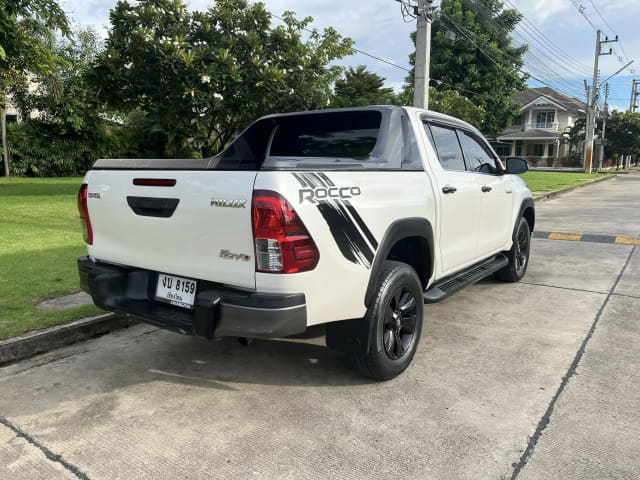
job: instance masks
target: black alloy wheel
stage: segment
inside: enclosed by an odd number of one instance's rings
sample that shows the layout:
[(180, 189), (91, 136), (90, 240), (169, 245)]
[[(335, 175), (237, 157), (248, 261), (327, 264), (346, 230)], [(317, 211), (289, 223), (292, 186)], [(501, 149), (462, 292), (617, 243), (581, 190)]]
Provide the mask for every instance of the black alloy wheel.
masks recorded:
[(422, 329), (424, 304), (423, 297), (423, 286), (414, 268), (403, 262), (386, 260), (376, 281), (376, 293), (368, 309), (365, 317), (356, 324), (360, 330), (360, 337), (365, 341), (363, 351), (350, 353), (348, 357), (354, 368), (362, 375), (380, 381), (389, 380), (399, 375), (409, 366), (417, 350)]
[(514, 257), (516, 274), (521, 277), (523, 276), (529, 259), (530, 237), (529, 227), (527, 223), (527, 228), (523, 228), (522, 224), (517, 232), (517, 236), (515, 242), (515, 246)]
[(520, 217), (513, 240), (512, 248), (504, 254), (508, 257), (509, 262), (505, 267), (494, 274), (495, 278), (507, 282), (516, 282), (520, 280), (524, 277), (528, 266), (531, 247), (531, 231), (527, 221), (524, 217)]
[(383, 343), (385, 352), (390, 359), (394, 360), (399, 359), (411, 351), (416, 340), (416, 332), (417, 300), (414, 295), (405, 285), (396, 290), (390, 298), (388, 302), (383, 328)]

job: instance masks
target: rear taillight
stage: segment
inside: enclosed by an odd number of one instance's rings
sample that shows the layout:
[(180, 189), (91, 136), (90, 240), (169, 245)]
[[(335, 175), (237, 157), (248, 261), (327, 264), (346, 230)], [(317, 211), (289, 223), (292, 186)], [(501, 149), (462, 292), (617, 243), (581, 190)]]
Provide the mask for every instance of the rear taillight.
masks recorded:
[(252, 214), (256, 259), (256, 271), (271, 273), (296, 273), (312, 270), (317, 265), (319, 258), (319, 252), (311, 236), (295, 211), (288, 201), (278, 193), (271, 191), (259, 190), (254, 192), (252, 207)]
[(88, 210), (88, 184), (82, 184), (78, 193), (78, 208), (79, 214), (83, 228), (83, 233), (84, 239), (87, 244), (92, 245), (93, 243), (93, 233)]

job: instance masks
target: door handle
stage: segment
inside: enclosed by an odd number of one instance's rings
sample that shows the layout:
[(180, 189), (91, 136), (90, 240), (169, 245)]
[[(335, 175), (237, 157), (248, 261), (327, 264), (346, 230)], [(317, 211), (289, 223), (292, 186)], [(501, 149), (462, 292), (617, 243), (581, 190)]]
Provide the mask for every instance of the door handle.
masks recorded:
[(492, 191), (492, 187), (488, 186), (487, 187), (486, 185), (481, 187), (482, 192), (486, 192), (485, 193)]
[(457, 190), (457, 188), (452, 186), (447, 185), (442, 188), (442, 192), (445, 194), (452, 194), (456, 192)]

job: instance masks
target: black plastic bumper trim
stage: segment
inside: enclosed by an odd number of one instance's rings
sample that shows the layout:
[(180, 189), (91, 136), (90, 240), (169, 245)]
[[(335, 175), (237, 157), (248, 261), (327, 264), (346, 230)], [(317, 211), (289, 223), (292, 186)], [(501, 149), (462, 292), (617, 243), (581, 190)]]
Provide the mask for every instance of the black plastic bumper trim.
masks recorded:
[(193, 310), (189, 310), (156, 301), (154, 295), (158, 272), (114, 265), (93, 261), (88, 257), (82, 257), (77, 260), (81, 287), (92, 296), (94, 303), (101, 308), (134, 318), (171, 330), (185, 334), (202, 336), (208, 338), (235, 336), (259, 338), (276, 338), (301, 333), (306, 330), (306, 302), (304, 294), (269, 294), (234, 290), (213, 282), (200, 280)]

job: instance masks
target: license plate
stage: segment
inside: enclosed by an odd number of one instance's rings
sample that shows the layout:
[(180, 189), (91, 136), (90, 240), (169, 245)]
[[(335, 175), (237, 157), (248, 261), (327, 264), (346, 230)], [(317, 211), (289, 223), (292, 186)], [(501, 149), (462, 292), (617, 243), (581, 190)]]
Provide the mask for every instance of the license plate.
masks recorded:
[(176, 306), (189, 309), (193, 308), (197, 286), (197, 281), (177, 276), (163, 274), (159, 274), (156, 292), (156, 299), (163, 302), (169, 303)]

